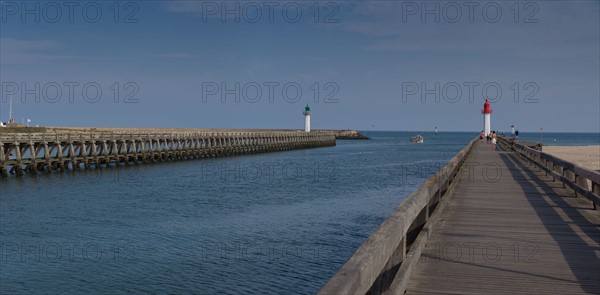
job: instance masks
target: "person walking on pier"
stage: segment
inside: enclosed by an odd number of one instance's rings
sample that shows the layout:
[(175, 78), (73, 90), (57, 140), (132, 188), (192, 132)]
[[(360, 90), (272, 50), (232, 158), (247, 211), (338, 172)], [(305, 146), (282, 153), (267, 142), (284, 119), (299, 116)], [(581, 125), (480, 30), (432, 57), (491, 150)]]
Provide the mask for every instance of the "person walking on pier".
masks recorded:
[(480, 137), (481, 144), (482, 142), (483, 144), (483, 139), (485, 136), (485, 135), (484, 131), (482, 131), (479, 137)]
[(496, 149), (497, 137), (495, 130), (494, 132), (493, 130), (490, 134), (492, 146), (493, 151), (494, 150)]

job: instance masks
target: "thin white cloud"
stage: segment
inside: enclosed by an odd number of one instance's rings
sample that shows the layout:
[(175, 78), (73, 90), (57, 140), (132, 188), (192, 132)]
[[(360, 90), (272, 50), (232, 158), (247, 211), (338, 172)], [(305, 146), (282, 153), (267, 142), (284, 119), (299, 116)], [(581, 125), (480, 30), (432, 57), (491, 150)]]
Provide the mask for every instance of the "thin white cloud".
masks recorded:
[[(502, 5), (503, 13), (499, 23), (483, 22), (481, 12), (475, 14), (475, 21), (471, 23), (464, 14), (459, 23), (451, 23), (443, 19), (438, 23), (433, 22), (433, 16), (429, 15), (427, 21), (422, 22), (420, 14), (412, 15), (408, 19), (402, 20), (402, 5), (393, 1), (384, 1), (366, 2), (354, 2), (337, 29), (364, 36), (366, 42), (364, 48), (370, 51), (421, 52), (446, 52), (491, 53), (509, 56), (540, 58), (583, 57), (598, 61), (598, 3), (584, 3), (575, 6), (558, 3), (535, 2), (539, 10), (534, 17), (540, 21), (536, 23), (526, 23), (522, 22), (531, 10), (522, 11), (519, 22), (514, 22), (514, 15), (508, 4)], [(435, 5), (435, 1), (426, 5)]]
[(61, 44), (55, 41), (47, 40), (22, 40), (10, 38), (0, 38), (0, 64), (30, 64), (48, 61), (61, 60), (73, 58), (70, 56), (57, 54), (50, 52), (61, 47)]
[(200, 57), (200, 55), (196, 55), (187, 53), (175, 52), (171, 52), (171, 53), (151, 54), (146, 55), (149, 57), (161, 58), (176, 59), (194, 59)]
[(32, 50), (38, 50), (42, 49), (55, 48), (61, 45), (57, 42), (48, 40), (21, 40), (9, 38), (0, 38), (0, 48), (4, 49), (27, 50), (25, 51)]
[[(271, 1), (229, 1), (225, 0), (207, 1), (191, 0), (187, 1), (175, 0), (170, 0), (166, 2), (165, 6), (167, 10), (172, 12), (196, 14), (202, 13), (204, 6), (210, 5), (210, 9), (218, 8), (217, 13), (207, 15), (207, 17), (219, 17), (219, 12), (223, 6), (227, 7), (229, 9), (233, 9), (235, 5), (239, 5), (240, 9), (244, 9), (244, 5), (251, 5), (252, 9), (256, 7), (261, 8), (264, 17), (271, 8), (275, 10), (277, 14), (281, 13), (281, 10), (285, 3), (292, 3), (302, 7), (304, 12), (309, 14), (309, 8), (315, 3), (312, 1), (285, 0)], [(335, 6), (340, 7), (347, 6), (347, 2), (353, 2), (351, 1), (331, 1)], [(324, 2), (320, 4), (321, 9), (330, 2)], [(216, 3), (217, 7), (213, 7)]]
[(200, 13), (202, 10), (202, 1), (182, 1), (172, 0), (174, 1), (169, 1), (166, 3), (166, 7), (168, 11), (182, 13)]

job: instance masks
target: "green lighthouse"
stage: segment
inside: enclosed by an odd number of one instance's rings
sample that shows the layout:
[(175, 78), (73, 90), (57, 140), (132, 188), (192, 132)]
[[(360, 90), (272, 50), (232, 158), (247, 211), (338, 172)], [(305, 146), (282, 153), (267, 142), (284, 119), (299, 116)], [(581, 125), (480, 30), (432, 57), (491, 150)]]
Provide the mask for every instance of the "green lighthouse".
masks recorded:
[(310, 118), (311, 110), (309, 104), (307, 104), (303, 113), (305, 117), (305, 132), (310, 132)]

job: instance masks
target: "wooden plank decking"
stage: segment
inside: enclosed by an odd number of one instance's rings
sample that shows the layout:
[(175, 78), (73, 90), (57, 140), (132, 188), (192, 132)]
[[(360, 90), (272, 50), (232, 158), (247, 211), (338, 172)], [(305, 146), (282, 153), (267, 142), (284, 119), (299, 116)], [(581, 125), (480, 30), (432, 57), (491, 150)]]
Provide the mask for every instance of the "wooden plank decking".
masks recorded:
[(406, 294), (596, 294), (600, 294), (600, 211), (594, 210), (589, 200), (581, 197), (577, 198), (571, 190), (563, 188), (562, 182), (553, 182), (551, 177), (522, 161), (512, 152), (491, 149), (490, 145), (483, 143), (476, 146), (465, 164), (462, 175), (450, 202), (442, 213), (410, 279)]

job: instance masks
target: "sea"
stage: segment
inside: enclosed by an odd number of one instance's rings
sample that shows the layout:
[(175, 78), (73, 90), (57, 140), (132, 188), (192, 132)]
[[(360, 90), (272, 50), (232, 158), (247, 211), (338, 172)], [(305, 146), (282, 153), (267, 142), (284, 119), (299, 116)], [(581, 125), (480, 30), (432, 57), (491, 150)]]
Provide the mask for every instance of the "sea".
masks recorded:
[[(51, 173), (37, 176), (10, 177), (0, 179), (0, 294), (149, 294), (314, 294), (329, 280), (360, 245), (400, 203), (476, 136), (478, 132), (393, 132), (363, 131), (371, 140), (339, 140), (336, 146), (241, 156), (118, 167), (80, 172)], [(600, 145), (599, 133), (544, 133), (542, 139), (545, 145)], [(522, 133), (519, 138), (524, 141), (539, 141), (539, 133)], [(410, 137), (419, 134), (424, 135), (424, 144), (410, 143)]]

